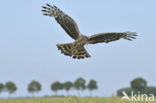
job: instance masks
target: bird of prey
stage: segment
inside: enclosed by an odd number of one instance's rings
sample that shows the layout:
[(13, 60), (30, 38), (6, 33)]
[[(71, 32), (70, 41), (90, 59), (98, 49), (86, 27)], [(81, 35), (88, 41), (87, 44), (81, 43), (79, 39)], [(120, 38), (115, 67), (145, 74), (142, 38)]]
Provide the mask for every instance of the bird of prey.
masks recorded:
[(95, 34), (91, 36), (86, 36), (80, 33), (77, 23), (69, 16), (62, 11), (57, 7), (54, 5), (52, 6), (48, 4), (45, 5), (47, 6), (42, 6), (43, 10), (41, 11), (45, 13), (42, 14), (46, 16), (54, 17), (58, 24), (60, 24), (60, 25), (71, 38), (75, 40), (74, 42), (70, 43), (62, 44), (58, 44), (56, 45), (59, 50), (61, 50), (61, 54), (62, 53), (67, 56), (70, 56), (75, 59), (80, 59), (92, 57), (90, 55), (84, 47), (84, 45), (89, 44), (104, 43), (102, 42), (107, 43), (118, 40), (122, 38), (128, 40), (130, 40), (135, 39), (136, 33), (137, 32), (113, 32), (103, 33)]

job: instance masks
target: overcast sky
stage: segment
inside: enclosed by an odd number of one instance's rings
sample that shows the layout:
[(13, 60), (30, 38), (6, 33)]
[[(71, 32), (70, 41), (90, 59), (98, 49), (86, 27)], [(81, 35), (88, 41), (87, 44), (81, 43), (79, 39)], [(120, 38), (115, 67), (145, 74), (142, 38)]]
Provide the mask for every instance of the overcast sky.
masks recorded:
[[(145, 78), (150, 86), (156, 86), (156, 48), (156, 9), (156, 0), (1, 0), (0, 7), (0, 82), (5, 83), (8, 81), (12, 81), (17, 84), (18, 90), (15, 94), (15, 96), (29, 96), (27, 89), (27, 85), (31, 80), (36, 80), (42, 83), (43, 88), (39, 95), (40, 96), (46, 95), (51, 95), (55, 94), (50, 89), (50, 84), (53, 82), (58, 80), (62, 82), (69, 81), (73, 81), (79, 77), (84, 77), (88, 82), (91, 78), (97, 80), (99, 88), (94, 95), (99, 96), (111, 96), (113, 92), (115, 94), (117, 89), (130, 86), (129, 84), (131, 80), (137, 77), (141, 77)], [(103, 32), (118, 32), (133, 31), (139, 33), (137, 39), (133, 41), (121, 40), (107, 44), (88, 45), (86, 48), (92, 57), (88, 59), (80, 60), (75, 60), (69, 57), (62, 55), (57, 49), (56, 44), (73, 42), (73, 41), (56, 22), (53, 18), (47, 17), (42, 15), (41, 8), (46, 2), (55, 5), (73, 18), (77, 23), (82, 34), (87, 35)], [(1, 96), (8, 96), (4, 92)], [(82, 95), (88, 95), (87, 91)]]

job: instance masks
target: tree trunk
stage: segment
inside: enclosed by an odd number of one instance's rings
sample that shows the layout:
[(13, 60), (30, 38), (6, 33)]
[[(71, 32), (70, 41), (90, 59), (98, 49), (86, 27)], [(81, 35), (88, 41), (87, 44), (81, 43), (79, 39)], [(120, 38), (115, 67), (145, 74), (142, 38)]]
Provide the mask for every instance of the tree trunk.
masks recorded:
[(67, 92), (67, 96), (69, 96), (69, 91), (65, 91)]
[(58, 95), (56, 90), (55, 95), (56, 97)]
[(78, 97), (80, 97), (80, 90), (78, 90)]
[(90, 96), (93, 97), (92, 95), (92, 91), (90, 91)]

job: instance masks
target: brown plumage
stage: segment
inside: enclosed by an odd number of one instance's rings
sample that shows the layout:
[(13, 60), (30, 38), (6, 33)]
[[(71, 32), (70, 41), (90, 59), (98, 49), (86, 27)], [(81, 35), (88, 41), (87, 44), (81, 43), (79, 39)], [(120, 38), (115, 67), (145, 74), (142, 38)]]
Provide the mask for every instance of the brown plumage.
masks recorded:
[(45, 13), (42, 15), (48, 16), (56, 18), (55, 19), (61, 26), (69, 36), (75, 40), (76, 41), (72, 43), (62, 44), (57, 44), (58, 49), (62, 51), (60, 52), (67, 56), (70, 56), (76, 59), (80, 59), (87, 58), (91, 57), (89, 53), (88, 53), (84, 47), (85, 44), (90, 44), (103, 43), (103, 42), (107, 43), (109, 42), (118, 40), (122, 38), (128, 40), (130, 40), (135, 39), (136, 33), (137, 32), (119, 32), (101, 33), (93, 35), (88, 37), (84, 35), (81, 34), (78, 27), (76, 22), (69, 16), (63, 12), (58, 8), (56, 6), (52, 6), (48, 4), (45, 5), (47, 6), (42, 6), (43, 10), (41, 10)]

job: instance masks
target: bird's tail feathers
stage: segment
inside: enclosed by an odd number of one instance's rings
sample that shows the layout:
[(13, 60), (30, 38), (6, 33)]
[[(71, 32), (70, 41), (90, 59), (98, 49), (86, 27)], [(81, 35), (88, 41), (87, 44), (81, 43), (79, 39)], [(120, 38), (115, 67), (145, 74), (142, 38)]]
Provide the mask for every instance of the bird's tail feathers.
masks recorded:
[(87, 58), (91, 57), (84, 47), (77, 47), (73, 44), (75, 43), (68, 43), (66, 44), (57, 44), (58, 51), (59, 50), (61, 50), (61, 53), (65, 54), (64, 55), (73, 57), (75, 59), (80, 59)]

